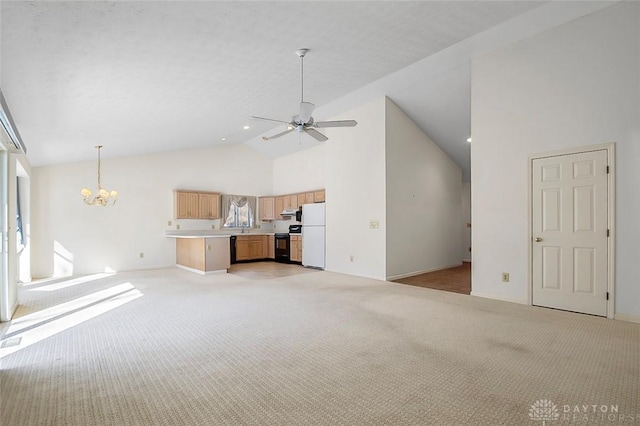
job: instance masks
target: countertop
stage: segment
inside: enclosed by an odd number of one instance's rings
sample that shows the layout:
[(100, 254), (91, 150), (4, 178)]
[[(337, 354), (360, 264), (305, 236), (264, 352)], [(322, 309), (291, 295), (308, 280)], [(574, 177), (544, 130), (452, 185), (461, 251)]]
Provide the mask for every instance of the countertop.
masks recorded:
[(232, 236), (265, 236), (263, 235), (271, 236), (275, 234), (274, 232), (251, 232), (247, 233), (235, 232), (226, 232), (214, 231), (202, 230), (200, 231), (166, 231), (165, 236), (169, 238), (191, 238), (195, 239), (200, 238), (228, 238)]

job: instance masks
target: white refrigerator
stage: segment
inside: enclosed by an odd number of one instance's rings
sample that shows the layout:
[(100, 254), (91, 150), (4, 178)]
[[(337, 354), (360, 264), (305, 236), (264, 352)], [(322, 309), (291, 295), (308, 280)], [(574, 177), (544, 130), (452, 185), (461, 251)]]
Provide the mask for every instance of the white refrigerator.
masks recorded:
[(313, 204), (304, 204), (302, 207), (302, 266), (324, 269), (325, 267), (325, 203), (317, 203)]

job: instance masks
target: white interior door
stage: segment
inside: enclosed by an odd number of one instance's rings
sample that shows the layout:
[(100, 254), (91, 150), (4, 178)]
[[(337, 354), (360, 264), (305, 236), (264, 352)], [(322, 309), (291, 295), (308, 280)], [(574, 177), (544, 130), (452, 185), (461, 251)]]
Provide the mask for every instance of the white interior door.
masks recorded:
[(550, 157), (533, 160), (532, 201), (532, 260), (533, 304), (536, 305), (603, 316), (607, 316), (608, 280), (608, 211), (607, 150), (587, 152)]

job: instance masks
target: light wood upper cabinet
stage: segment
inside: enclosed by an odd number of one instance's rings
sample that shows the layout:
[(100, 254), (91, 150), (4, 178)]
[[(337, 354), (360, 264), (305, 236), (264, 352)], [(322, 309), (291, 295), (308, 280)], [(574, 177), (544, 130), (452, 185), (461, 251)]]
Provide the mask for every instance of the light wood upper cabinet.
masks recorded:
[(304, 204), (306, 203), (306, 194), (302, 193), (297, 195), (297, 199), (298, 209)]
[(290, 208), (296, 210), (298, 209), (298, 198), (297, 194), (292, 194), (294, 195), (290, 195)]
[(325, 190), (314, 191), (314, 203), (323, 202), (325, 202)]
[(260, 220), (265, 221), (270, 221), (275, 219), (275, 197), (261, 197), (259, 200)]
[(220, 195), (216, 193), (199, 193), (199, 219), (220, 219)]
[(284, 196), (283, 197), (283, 209), (287, 210), (292, 208), (291, 203), (291, 197), (288, 195)]
[(314, 193), (312, 192), (311, 192), (303, 194), (305, 195), (305, 204), (310, 204), (314, 203)]
[(286, 197), (280, 196), (279, 196), (275, 198), (275, 208), (274, 217), (278, 219), (281, 219), (280, 213), (284, 210), (284, 198)]
[(199, 218), (199, 194), (195, 192), (183, 191), (175, 191), (175, 199), (174, 203), (175, 211), (175, 219), (195, 219)]

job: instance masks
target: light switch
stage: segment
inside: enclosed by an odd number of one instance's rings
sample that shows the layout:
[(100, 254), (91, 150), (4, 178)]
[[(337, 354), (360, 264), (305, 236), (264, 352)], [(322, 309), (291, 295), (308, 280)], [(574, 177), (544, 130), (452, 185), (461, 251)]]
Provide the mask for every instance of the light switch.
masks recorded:
[(370, 221), (369, 226), (370, 229), (379, 229), (379, 222), (377, 221)]

